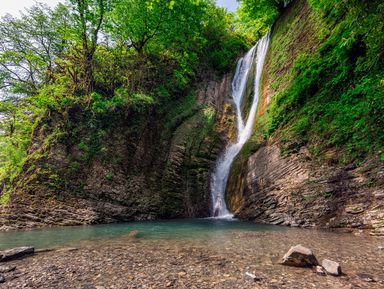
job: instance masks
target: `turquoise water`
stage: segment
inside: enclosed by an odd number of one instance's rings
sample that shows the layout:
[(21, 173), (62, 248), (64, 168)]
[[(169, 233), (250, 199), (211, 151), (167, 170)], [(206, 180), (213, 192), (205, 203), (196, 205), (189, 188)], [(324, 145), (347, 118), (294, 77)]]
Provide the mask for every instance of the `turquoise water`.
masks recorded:
[(36, 248), (48, 248), (69, 245), (73, 246), (82, 241), (102, 241), (126, 235), (130, 232), (135, 230), (139, 232), (138, 238), (149, 239), (154, 239), (158, 238), (165, 239), (185, 239), (215, 236), (240, 231), (266, 231), (287, 230), (281, 227), (268, 225), (261, 225), (248, 222), (233, 220), (203, 219), (184, 219), (182, 220), (154, 221), (99, 225), (66, 227), (60, 227), (27, 231), (0, 232), (0, 250), (21, 246), (33, 246)]

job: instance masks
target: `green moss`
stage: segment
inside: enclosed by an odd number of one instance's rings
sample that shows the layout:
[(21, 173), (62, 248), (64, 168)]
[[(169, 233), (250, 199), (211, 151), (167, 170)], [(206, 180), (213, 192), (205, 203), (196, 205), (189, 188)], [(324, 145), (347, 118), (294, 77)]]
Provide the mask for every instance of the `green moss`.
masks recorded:
[(113, 181), (114, 177), (115, 176), (113, 171), (109, 171), (106, 175), (106, 179), (111, 182)]
[(0, 205), (5, 205), (9, 204), (10, 200), (10, 192), (9, 190), (5, 190), (1, 196), (0, 199)]
[(384, 35), (380, 32), (383, 25), (381, 19), (384, 6), (379, 0), (372, 3), (349, 1), (311, 1), (297, 0), (274, 25), (271, 43), (266, 66), (265, 76), (268, 80), (268, 94), (272, 100), (266, 113), (255, 125), (255, 133), (266, 137), (277, 136), (283, 144), (295, 142), (308, 147), (311, 152), (321, 160), (326, 158), (326, 151), (335, 150), (337, 155), (336, 161), (340, 163), (358, 162), (371, 154), (379, 155), (384, 145), (383, 117), (384, 113), (384, 87), (381, 82), (384, 77)]

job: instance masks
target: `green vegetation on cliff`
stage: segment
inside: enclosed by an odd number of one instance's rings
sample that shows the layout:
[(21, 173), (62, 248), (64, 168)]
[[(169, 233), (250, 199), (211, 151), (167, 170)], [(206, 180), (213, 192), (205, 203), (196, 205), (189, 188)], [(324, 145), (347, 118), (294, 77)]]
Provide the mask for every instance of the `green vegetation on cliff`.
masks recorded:
[[(79, 148), (89, 157), (103, 151), (99, 141), (106, 135), (105, 124), (112, 125), (116, 120), (115, 116), (134, 111), (147, 115), (155, 110), (161, 114), (168, 113), (166, 126), (171, 127), (181, 119), (184, 111), (172, 114), (172, 107), (187, 101), (204, 71), (215, 71), (220, 74), (231, 69), (238, 55), (246, 46), (244, 39), (233, 28), (233, 16), (215, 6), (212, 0), (186, 0), (180, 1), (158, 0), (149, 1), (133, 0), (69, 0), (53, 9), (39, 3), (24, 12), (20, 19), (7, 14), (0, 22), (0, 118), (0, 183), (4, 180), (12, 181), (22, 168), (32, 141), (38, 131), (47, 133), (45, 143), (54, 142), (59, 138), (67, 142), (79, 142)], [(74, 124), (70, 122), (73, 111), (88, 117), (85, 123)], [(76, 139), (76, 132), (83, 131), (82, 127), (89, 127), (89, 135), (82, 139)], [(34, 152), (29, 159), (41, 154)], [(54, 122), (60, 118), (60, 124)], [(131, 119), (132, 123), (139, 120)], [(195, 99), (192, 106), (196, 106)]]
[(302, 0), (292, 1), (286, 9), (279, 9), (275, 1), (243, 0), (243, 9), (249, 6), (263, 10), (276, 9), (272, 18), (265, 19), (253, 10), (249, 10), (248, 17), (252, 17), (266, 26), (280, 14), (281, 16), (272, 28), (273, 32), (270, 55), (266, 68), (266, 76), (270, 85), (266, 93), (271, 101), (265, 114), (259, 121), (258, 129), (265, 137), (278, 136), (284, 143), (291, 144), (296, 142), (296, 146), (307, 145), (313, 154), (322, 158), (331, 158), (333, 162), (347, 163), (360, 160), (370, 155), (379, 155), (383, 160), (384, 134), (384, 44), (383, 23), (384, 5), (380, 0), (370, 1), (341, 0), (306, 1)]

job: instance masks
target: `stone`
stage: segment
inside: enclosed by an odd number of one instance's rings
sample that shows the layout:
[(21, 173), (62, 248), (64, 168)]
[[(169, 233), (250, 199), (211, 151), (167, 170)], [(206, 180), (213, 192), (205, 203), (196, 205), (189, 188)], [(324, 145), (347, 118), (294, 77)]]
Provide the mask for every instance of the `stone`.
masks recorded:
[(357, 276), (362, 280), (366, 282), (377, 282), (376, 278), (369, 274), (363, 273), (358, 273)]
[(130, 231), (128, 234), (128, 237), (131, 238), (137, 238), (139, 234), (139, 231), (135, 230), (134, 231)]
[(78, 248), (70, 247), (65, 247), (63, 248), (57, 249), (57, 252), (71, 252), (79, 250)]
[(326, 259), (325, 258), (322, 262), (322, 266), (327, 273), (328, 274), (335, 276), (340, 276), (342, 273), (341, 269), (340, 264), (334, 261)]
[(322, 266), (316, 266), (315, 271), (316, 274), (321, 276), (325, 276), (326, 274), (326, 272), (324, 270)]
[(301, 245), (297, 245), (295, 246), (290, 248), (288, 252), (285, 254), (281, 263), (283, 265), (298, 267), (312, 267), (318, 265), (318, 262), (315, 256), (311, 250)]
[(384, 236), (384, 228), (375, 228), (371, 233), (370, 231), (370, 235), (375, 236)]
[(249, 280), (253, 282), (257, 282), (262, 280), (261, 278), (256, 276), (257, 275), (255, 275), (251, 273), (247, 272), (245, 273), (245, 277), (248, 281)]
[(351, 205), (347, 207), (346, 207), (345, 211), (350, 214), (359, 214), (365, 211), (364, 210), (364, 209), (362, 204), (357, 204), (355, 205)]
[(17, 248), (10, 249), (8, 250), (0, 251), (0, 262), (8, 261), (11, 260), (29, 255), (34, 254), (34, 248), (32, 247), (19, 247)]
[(0, 283), (4, 283), (6, 281), (4, 276), (0, 275)]
[(9, 266), (1, 265), (0, 268), (0, 273), (5, 273), (13, 271), (16, 269), (16, 266)]
[(35, 249), (35, 253), (44, 253), (53, 251), (56, 249), (50, 248), (44, 248), (42, 249)]

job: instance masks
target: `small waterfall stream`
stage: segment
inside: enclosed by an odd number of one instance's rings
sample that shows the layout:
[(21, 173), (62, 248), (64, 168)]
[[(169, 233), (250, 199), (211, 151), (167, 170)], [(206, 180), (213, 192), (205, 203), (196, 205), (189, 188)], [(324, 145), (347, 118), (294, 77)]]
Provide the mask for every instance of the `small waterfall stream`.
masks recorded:
[[(225, 200), (225, 195), (227, 183), (231, 167), (234, 160), (244, 145), (252, 135), (254, 121), (256, 115), (259, 97), (260, 83), (264, 65), (265, 59), (268, 49), (270, 38), (270, 32), (268, 32), (255, 46), (251, 48), (247, 54), (242, 58), (238, 62), (232, 85), (232, 98), (236, 108), (237, 128), (237, 138), (236, 143), (229, 144), (218, 160), (216, 167), (211, 178), (212, 217), (221, 218), (232, 218), (233, 216), (228, 209)], [(242, 110), (242, 103), (249, 78), (249, 74), (253, 64), (256, 64), (253, 99), (251, 107), (246, 121), (244, 120)]]

